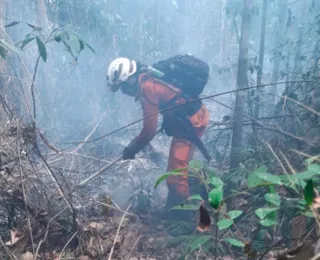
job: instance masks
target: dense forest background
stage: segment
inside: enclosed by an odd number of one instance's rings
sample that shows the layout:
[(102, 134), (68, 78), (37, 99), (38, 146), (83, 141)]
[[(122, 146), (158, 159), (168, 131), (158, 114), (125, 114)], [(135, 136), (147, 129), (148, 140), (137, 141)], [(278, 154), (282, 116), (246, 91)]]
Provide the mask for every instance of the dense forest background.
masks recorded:
[[(1, 259), (176, 259), (279, 259), (310, 259), (319, 253), (317, 242), (319, 222), (318, 201), (320, 134), (319, 122), (320, 108), (320, 2), (315, 0), (150, 0), (77, 0), (0, 0), (0, 229)], [(138, 103), (120, 93), (109, 93), (106, 84), (107, 65), (116, 57), (124, 56), (150, 64), (178, 53), (191, 53), (210, 64), (210, 80), (202, 95), (210, 113), (210, 124), (203, 139), (214, 159), (208, 165), (198, 151), (190, 167), (210, 189), (225, 190), (217, 208), (206, 206), (212, 216), (212, 230), (204, 234), (196, 232), (189, 236), (169, 237), (166, 232), (180, 224), (167, 225), (153, 219), (163, 205), (167, 191), (164, 184), (159, 184), (165, 171), (170, 139), (164, 135), (157, 135), (152, 144), (164, 160), (161, 165), (157, 165), (143, 152), (137, 160), (120, 162), (83, 188), (77, 188), (76, 184), (114, 160), (141, 128), (141, 109)], [(189, 208), (198, 214), (201, 198), (195, 195)]]

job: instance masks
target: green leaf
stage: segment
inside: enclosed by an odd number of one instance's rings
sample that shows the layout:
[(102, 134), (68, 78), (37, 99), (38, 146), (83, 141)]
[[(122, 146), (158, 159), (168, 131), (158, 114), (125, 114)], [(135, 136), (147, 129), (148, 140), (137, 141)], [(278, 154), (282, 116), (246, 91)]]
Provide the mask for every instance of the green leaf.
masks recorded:
[(292, 176), (292, 178), (297, 184), (298, 180), (305, 180), (310, 179), (317, 175), (319, 175), (319, 173), (309, 170), (302, 172), (295, 174), (297, 175)]
[(215, 209), (219, 208), (221, 202), (223, 198), (223, 190), (221, 189), (212, 189), (209, 194), (209, 204)]
[(34, 30), (39, 31), (43, 30), (42, 29), (42, 28), (36, 25), (29, 23), (26, 24)]
[(316, 172), (314, 173), (320, 174), (320, 164), (312, 164), (308, 165), (308, 169), (307, 167), (308, 171)]
[(257, 169), (248, 176), (248, 179), (247, 184), (249, 188), (253, 188), (258, 186), (262, 184), (264, 182), (256, 175), (259, 173), (266, 173), (267, 171), (267, 167), (265, 166), (263, 166)]
[(202, 170), (204, 166), (202, 161), (198, 160), (191, 160), (189, 163), (189, 168), (196, 171), (200, 171)]
[(170, 172), (168, 172), (159, 177), (156, 181), (154, 188), (156, 189), (159, 184), (163, 181), (167, 179), (169, 177), (173, 175), (183, 175), (185, 174), (181, 172), (187, 169), (185, 168), (179, 168), (181, 169), (177, 169)]
[[(306, 164), (309, 165), (313, 163), (318, 160), (319, 160), (319, 156), (313, 156), (313, 157), (306, 159)], [(318, 163), (317, 165), (320, 167), (320, 166)]]
[(4, 26), (5, 27), (7, 28), (10, 27), (14, 26), (20, 23), (20, 21), (14, 21)]
[(196, 194), (191, 196), (190, 196), (188, 200), (201, 200), (202, 202), (202, 198), (200, 194)]
[(5, 49), (18, 54), (21, 55), (22, 53), (21, 49), (20, 49), (9, 43), (3, 39), (0, 40), (0, 45), (2, 45)]
[(38, 36), (36, 36), (36, 41), (38, 48), (39, 53), (44, 62), (46, 62), (47, 58), (47, 55), (46, 48), (44, 44)]
[(267, 173), (258, 173), (257, 176), (261, 179), (273, 184), (283, 185), (282, 184), (281, 180), (278, 176)]
[(277, 224), (277, 221), (271, 218), (268, 218), (264, 219), (260, 220), (260, 221), (259, 223), (264, 226), (269, 227)]
[(79, 40), (81, 40), (85, 45), (86, 46), (94, 53), (95, 53), (94, 49), (85, 41), (83, 40), (79, 34), (73, 31), (69, 30), (69, 32), (77, 36)]
[(274, 194), (276, 194), (276, 191), (274, 185), (269, 185), (269, 193)]
[(212, 236), (210, 235), (204, 235), (202, 236), (201, 236), (197, 238), (191, 243), (190, 247), (190, 251), (193, 251), (204, 245), (206, 243), (211, 239), (212, 239)]
[(271, 203), (275, 205), (276, 206), (280, 206), (281, 202), (281, 199), (279, 195), (278, 194), (268, 193), (264, 195), (264, 197), (266, 201)]
[(222, 239), (222, 241), (225, 241), (229, 243), (234, 246), (239, 247), (244, 247), (245, 245), (244, 243), (236, 239), (229, 238), (227, 239)]
[(294, 182), (295, 184), (299, 184), (305, 186), (305, 184), (301, 183), (300, 182), (304, 180), (308, 180), (314, 177), (315, 176), (320, 175), (320, 165), (318, 164), (310, 164), (307, 169), (306, 171), (300, 172), (294, 175), (292, 175), (288, 177), (287, 175), (283, 175), (279, 176), (283, 181), (289, 182), (289, 184), (288, 186), (292, 184), (290, 182)]
[(34, 37), (29, 37), (25, 38), (26, 39), (22, 42), (21, 46), (21, 50), (22, 49), (28, 44), (36, 38)]
[(4, 60), (6, 57), (6, 52), (5, 48), (1, 45), (0, 46), (0, 55)]
[(210, 184), (214, 185), (217, 189), (222, 189), (224, 185), (223, 181), (220, 178), (216, 177), (211, 177), (211, 179), (210, 177), (208, 181), (207, 179), (207, 183)]
[(234, 223), (232, 219), (220, 219), (222, 220), (218, 221), (217, 225), (220, 231), (221, 230), (226, 229), (230, 227)]
[(84, 48), (85, 46), (82, 40), (79, 40), (80, 46), (80, 51), (78, 52), (81, 52)]
[(302, 214), (307, 217), (314, 218), (315, 217), (312, 211), (305, 211), (307, 212), (303, 212)]
[(69, 47), (75, 51), (75, 52), (80, 53), (81, 49), (81, 45), (80, 41), (76, 35), (72, 34), (66, 39), (65, 38), (66, 45), (67, 43)]
[(304, 189), (304, 197), (307, 204), (309, 207), (312, 204), (315, 196), (314, 193), (314, 186), (313, 181), (312, 179), (308, 181), (307, 184)]
[(86, 42), (82, 40), (85, 45), (94, 53), (95, 53), (94, 49)]
[(233, 219), (234, 219), (240, 216), (243, 212), (244, 211), (238, 210), (232, 210), (234, 211), (229, 211), (228, 214), (232, 220)]
[(263, 219), (269, 214), (278, 210), (279, 209), (278, 207), (272, 208), (266, 207), (268, 208), (260, 208), (256, 210), (255, 211), (256, 215), (261, 219)]

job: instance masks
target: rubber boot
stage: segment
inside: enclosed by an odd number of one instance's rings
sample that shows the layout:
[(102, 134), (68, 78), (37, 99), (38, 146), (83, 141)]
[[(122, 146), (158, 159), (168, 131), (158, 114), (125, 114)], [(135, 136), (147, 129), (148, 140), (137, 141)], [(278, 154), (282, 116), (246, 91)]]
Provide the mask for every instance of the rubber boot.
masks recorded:
[[(169, 235), (175, 236), (182, 235), (186, 235), (190, 234), (194, 231), (194, 227), (192, 227), (192, 218), (195, 212), (190, 210), (176, 209), (170, 209), (175, 206), (180, 205), (185, 201), (185, 198), (181, 198), (174, 190), (169, 190), (166, 203), (165, 209), (165, 213), (164, 217), (166, 221), (172, 221), (174, 225), (170, 228), (168, 230)], [(174, 222), (178, 222), (176, 226)]]

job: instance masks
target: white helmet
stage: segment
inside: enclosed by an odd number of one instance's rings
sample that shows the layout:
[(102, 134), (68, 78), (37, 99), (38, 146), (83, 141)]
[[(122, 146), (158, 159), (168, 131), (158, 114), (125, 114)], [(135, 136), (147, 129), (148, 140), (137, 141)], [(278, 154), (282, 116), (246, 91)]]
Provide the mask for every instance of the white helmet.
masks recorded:
[(107, 82), (109, 87), (112, 92), (116, 92), (119, 88), (121, 83), (125, 82), (125, 81), (137, 71), (137, 65), (136, 61), (121, 57), (116, 59), (111, 62), (108, 68), (107, 75)]

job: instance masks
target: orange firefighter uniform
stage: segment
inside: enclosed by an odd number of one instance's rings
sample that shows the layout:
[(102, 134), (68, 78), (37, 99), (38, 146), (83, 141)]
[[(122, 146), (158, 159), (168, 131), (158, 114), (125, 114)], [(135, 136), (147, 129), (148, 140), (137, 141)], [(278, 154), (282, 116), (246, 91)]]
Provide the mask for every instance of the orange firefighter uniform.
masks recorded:
[[(151, 141), (156, 134), (158, 122), (158, 114), (161, 105), (169, 101), (174, 98), (177, 98), (177, 104), (185, 103), (185, 99), (178, 97), (182, 93), (180, 89), (168, 85), (145, 74), (140, 74), (138, 80), (139, 80), (140, 90), (136, 98), (139, 99), (142, 107), (144, 120), (143, 123), (143, 127), (140, 133), (131, 143), (135, 146), (135, 150), (140, 150)], [(193, 155), (195, 148), (192, 142), (183, 137), (173, 136), (168, 163), (167, 170), (168, 171), (176, 169), (187, 168), (189, 161)], [(180, 197), (184, 199), (189, 198), (189, 191), (187, 173), (187, 169), (182, 176), (170, 176), (167, 180), (167, 185), (168, 189), (175, 192)], [(195, 129), (198, 136), (201, 137), (208, 124), (209, 118), (209, 112), (203, 104), (200, 110), (190, 117), (190, 121)]]

